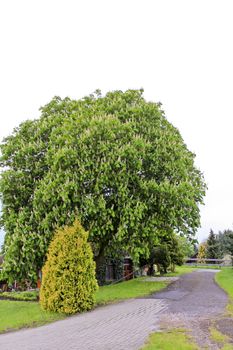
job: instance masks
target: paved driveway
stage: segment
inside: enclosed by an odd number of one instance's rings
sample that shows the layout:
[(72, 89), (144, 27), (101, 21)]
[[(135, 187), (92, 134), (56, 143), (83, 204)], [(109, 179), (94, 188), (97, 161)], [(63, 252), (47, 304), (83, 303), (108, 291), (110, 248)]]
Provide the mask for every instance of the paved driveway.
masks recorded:
[(166, 329), (175, 326), (179, 326), (192, 329), (194, 338), (203, 346), (204, 344), (208, 346), (213, 350), (218, 348), (211, 341), (209, 337), (209, 322), (222, 313), (227, 302), (227, 295), (214, 283), (214, 271), (196, 271), (191, 274), (182, 276), (179, 280), (173, 283), (165, 290), (161, 292), (145, 298), (134, 299), (119, 303), (98, 308), (90, 312), (76, 316), (44, 326), (0, 335), (0, 349), (7, 350), (139, 350), (150, 333), (162, 327)]

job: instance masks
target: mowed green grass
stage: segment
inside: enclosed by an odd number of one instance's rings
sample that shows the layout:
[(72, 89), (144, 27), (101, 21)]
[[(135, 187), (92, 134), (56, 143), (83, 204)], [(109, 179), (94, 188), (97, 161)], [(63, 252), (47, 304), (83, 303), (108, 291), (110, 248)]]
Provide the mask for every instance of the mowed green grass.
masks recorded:
[(221, 272), (217, 273), (215, 277), (217, 283), (228, 293), (229, 297), (233, 299), (233, 268), (231, 267), (225, 267), (223, 268), (222, 268)]
[(174, 277), (189, 273), (190, 273), (196, 270), (196, 268), (194, 267), (192, 267), (185, 265), (181, 266), (176, 266), (175, 272), (169, 272), (164, 276), (167, 277)]
[(60, 314), (50, 312), (46, 312), (41, 309), (39, 303), (33, 302), (10, 301), (6, 300), (0, 300), (0, 332), (26, 327), (30, 327), (36, 325), (40, 325), (54, 321), (60, 319), (65, 317)]
[(215, 279), (218, 284), (226, 291), (229, 297), (229, 302), (227, 308), (227, 309), (233, 317), (233, 268), (231, 267), (224, 267), (226, 268), (222, 268), (221, 272), (220, 272), (215, 275)]
[(141, 350), (197, 350), (198, 348), (197, 346), (192, 340), (185, 332), (184, 330), (180, 329), (175, 329), (170, 331), (164, 332), (158, 332), (151, 335), (148, 341)]
[(168, 283), (166, 282), (147, 282), (142, 280), (146, 278), (136, 278), (138, 279), (133, 279), (129, 281), (119, 283), (111, 285), (101, 286), (96, 294), (96, 301), (97, 305), (105, 304), (111, 302), (132, 298), (139, 297), (153, 293), (158, 291), (166, 287)]

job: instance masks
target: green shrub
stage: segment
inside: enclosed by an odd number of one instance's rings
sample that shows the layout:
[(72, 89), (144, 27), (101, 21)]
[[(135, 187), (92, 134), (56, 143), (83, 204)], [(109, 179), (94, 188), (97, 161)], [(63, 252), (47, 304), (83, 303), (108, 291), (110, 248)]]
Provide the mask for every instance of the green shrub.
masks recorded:
[(37, 301), (38, 299), (38, 292), (36, 291), (25, 291), (21, 292), (6, 292), (0, 293), (0, 296), (5, 298), (8, 299), (16, 300), (27, 301)]
[(72, 226), (68, 226), (57, 230), (54, 238), (49, 247), (47, 259), (42, 271), (42, 283), (40, 293), (40, 303), (43, 309), (62, 313), (71, 314), (84, 311), (91, 309), (94, 304), (94, 295), (98, 287), (95, 277), (95, 263), (93, 260), (93, 252), (87, 240), (88, 236), (77, 219)]
[(157, 265), (158, 269), (158, 270), (161, 274), (166, 273), (167, 273), (167, 270), (171, 262), (171, 260), (168, 248), (166, 244), (162, 244), (154, 248), (153, 255), (153, 263)]

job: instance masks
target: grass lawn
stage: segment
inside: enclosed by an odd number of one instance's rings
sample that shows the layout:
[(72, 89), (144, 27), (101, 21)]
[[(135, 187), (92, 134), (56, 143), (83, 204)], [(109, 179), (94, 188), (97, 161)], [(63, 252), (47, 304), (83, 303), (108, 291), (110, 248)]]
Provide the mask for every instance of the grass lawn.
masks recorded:
[(167, 277), (174, 277), (189, 273), (193, 272), (194, 270), (195, 272), (195, 267), (192, 267), (185, 265), (181, 266), (176, 266), (176, 268), (175, 272), (170, 272), (165, 275)]
[(216, 274), (215, 278), (217, 283), (228, 293), (229, 297), (231, 297), (233, 300), (233, 268), (231, 267), (224, 267), (220, 272)]
[(173, 349), (182, 350), (196, 350), (199, 348), (192, 341), (192, 339), (188, 336), (184, 330), (180, 329), (175, 329), (170, 331), (164, 332), (158, 332), (151, 335), (148, 341), (141, 350), (175, 350)]
[(224, 267), (226, 268), (222, 268), (221, 272), (220, 272), (215, 275), (215, 279), (218, 284), (228, 293), (229, 297), (229, 302), (227, 308), (227, 309), (233, 317), (233, 268), (231, 267)]
[(223, 267), (216, 264), (209, 265), (201, 264), (203, 265), (199, 264), (201, 265), (186, 265), (184, 266), (190, 267), (194, 269), (212, 269), (221, 270)]
[(26, 327), (30, 327), (36, 325), (40, 325), (54, 321), (65, 317), (63, 315), (44, 311), (40, 308), (39, 304), (35, 302), (26, 302), (16, 301), (0, 300), (0, 332), (15, 329)]
[(97, 305), (105, 304), (111, 302), (147, 295), (160, 290), (166, 287), (168, 283), (166, 282), (147, 282), (142, 280), (145, 278), (137, 278), (129, 281), (123, 282), (116, 284), (103, 286), (99, 288), (98, 292), (96, 294), (96, 301)]
[(170, 272), (165, 275), (166, 277), (170, 277), (182, 275), (188, 273), (190, 273), (198, 269), (223, 269), (216, 266), (207, 266), (201, 265), (197, 266), (193, 265), (184, 265), (182, 266), (176, 266), (176, 270), (173, 274), (173, 272)]

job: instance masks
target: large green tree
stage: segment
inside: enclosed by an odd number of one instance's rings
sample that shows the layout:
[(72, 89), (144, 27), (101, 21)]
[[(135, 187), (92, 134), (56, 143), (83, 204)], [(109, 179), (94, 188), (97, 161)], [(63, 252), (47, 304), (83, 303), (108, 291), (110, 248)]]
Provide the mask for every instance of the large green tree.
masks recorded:
[(186, 235), (194, 235), (199, 223), (199, 207), (205, 193), (205, 186), (202, 174), (194, 165), (194, 154), (188, 150), (179, 132), (166, 118), (160, 104), (145, 101), (142, 90), (130, 90), (125, 92), (117, 91), (108, 93), (103, 98), (99, 92), (79, 100), (63, 99), (56, 97), (48, 104), (41, 109), (40, 119), (23, 122), (9, 137), (4, 140), (1, 146), (2, 155), (1, 160), (2, 171), (0, 185), (3, 205), (1, 222), (6, 233), (4, 245), (5, 262), (4, 270), (8, 277), (22, 279), (26, 276), (35, 280), (36, 271), (41, 268), (50, 241), (56, 227), (72, 223), (78, 214), (84, 229), (89, 230), (89, 238), (95, 254), (97, 264), (105, 252), (111, 253), (122, 249), (128, 252), (136, 261), (141, 254), (149, 255), (150, 249), (158, 241), (158, 237), (178, 231)]

